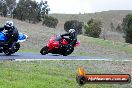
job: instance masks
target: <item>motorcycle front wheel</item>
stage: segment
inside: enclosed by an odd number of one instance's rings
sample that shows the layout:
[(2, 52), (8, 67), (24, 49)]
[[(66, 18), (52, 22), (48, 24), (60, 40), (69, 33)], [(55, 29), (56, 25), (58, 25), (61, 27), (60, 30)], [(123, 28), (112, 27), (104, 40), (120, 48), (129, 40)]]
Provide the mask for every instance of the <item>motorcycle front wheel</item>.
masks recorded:
[(40, 51), (41, 54), (44, 55), (48, 54), (48, 47), (46, 46), (44, 46)]
[(18, 51), (20, 47), (20, 44), (18, 43), (13, 43), (13, 47), (10, 51), (9, 48), (5, 47), (4, 48), (3, 52), (7, 55), (10, 55)]
[(14, 50), (13, 54), (14, 53), (17, 52), (19, 50), (20, 46), (20, 44), (18, 43), (16, 43), (13, 48)]
[(3, 51), (6, 55), (11, 55), (12, 53), (7, 49)]

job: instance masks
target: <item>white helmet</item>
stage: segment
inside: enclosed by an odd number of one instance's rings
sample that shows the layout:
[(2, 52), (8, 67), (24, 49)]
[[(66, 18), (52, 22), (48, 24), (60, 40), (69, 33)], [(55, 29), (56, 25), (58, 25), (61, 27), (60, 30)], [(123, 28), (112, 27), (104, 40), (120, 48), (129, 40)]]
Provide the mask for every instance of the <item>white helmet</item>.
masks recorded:
[(70, 28), (69, 33), (71, 33), (75, 32), (75, 29), (71, 29)]
[(11, 21), (6, 21), (5, 25), (3, 26), (8, 27), (10, 27), (8, 28), (13, 27), (13, 22)]

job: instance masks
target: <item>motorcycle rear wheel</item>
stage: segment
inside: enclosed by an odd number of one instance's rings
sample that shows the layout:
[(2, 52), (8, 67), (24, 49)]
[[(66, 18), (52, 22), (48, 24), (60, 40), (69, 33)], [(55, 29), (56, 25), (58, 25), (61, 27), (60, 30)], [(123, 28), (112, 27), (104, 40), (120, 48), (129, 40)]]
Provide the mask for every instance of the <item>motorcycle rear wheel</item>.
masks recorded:
[(48, 54), (48, 47), (46, 46), (44, 46), (40, 51), (41, 54), (44, 55)]
[(67, 48), (65, 52), (64, 51), (62, 55), (65, 56), (67, 56), (71, 54), (74, 50), (74, 48), (72, 48), (68, 51), (67, 52)]

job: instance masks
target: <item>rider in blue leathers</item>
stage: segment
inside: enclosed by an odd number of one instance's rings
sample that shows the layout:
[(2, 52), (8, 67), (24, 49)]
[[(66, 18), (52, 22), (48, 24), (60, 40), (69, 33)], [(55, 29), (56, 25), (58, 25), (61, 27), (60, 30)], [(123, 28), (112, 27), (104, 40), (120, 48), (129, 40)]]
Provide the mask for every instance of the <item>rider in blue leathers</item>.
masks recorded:
[(13, 48), (13, 44), (17, 42), (18, 41), (19, 33), (16, 27), (14, 26), (12, 21), (6, 21), (5, 25), (3, 26), (5, 27), (1, 27), (0, 30), (1, 31), (5, 32), (5, 35), (7, 38), (6, 42), (9, 44), (9, 49), (11, 50)]

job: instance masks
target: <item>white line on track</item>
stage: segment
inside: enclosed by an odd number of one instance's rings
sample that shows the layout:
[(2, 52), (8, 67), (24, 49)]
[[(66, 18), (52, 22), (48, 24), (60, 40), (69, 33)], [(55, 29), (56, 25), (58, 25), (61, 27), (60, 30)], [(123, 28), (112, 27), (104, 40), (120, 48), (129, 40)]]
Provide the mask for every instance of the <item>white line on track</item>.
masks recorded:
[(67, 60), (68, 62), (68, 60), (75, 61), (87, 61), (85, 60), (94, 61), (124, 61), (129, 62), (127, 61), (132, 61), (132, 60), (117, 60), (103, 59), (15, 59), (15, 61), (44, 61), (48, 60), (59, 61)]

